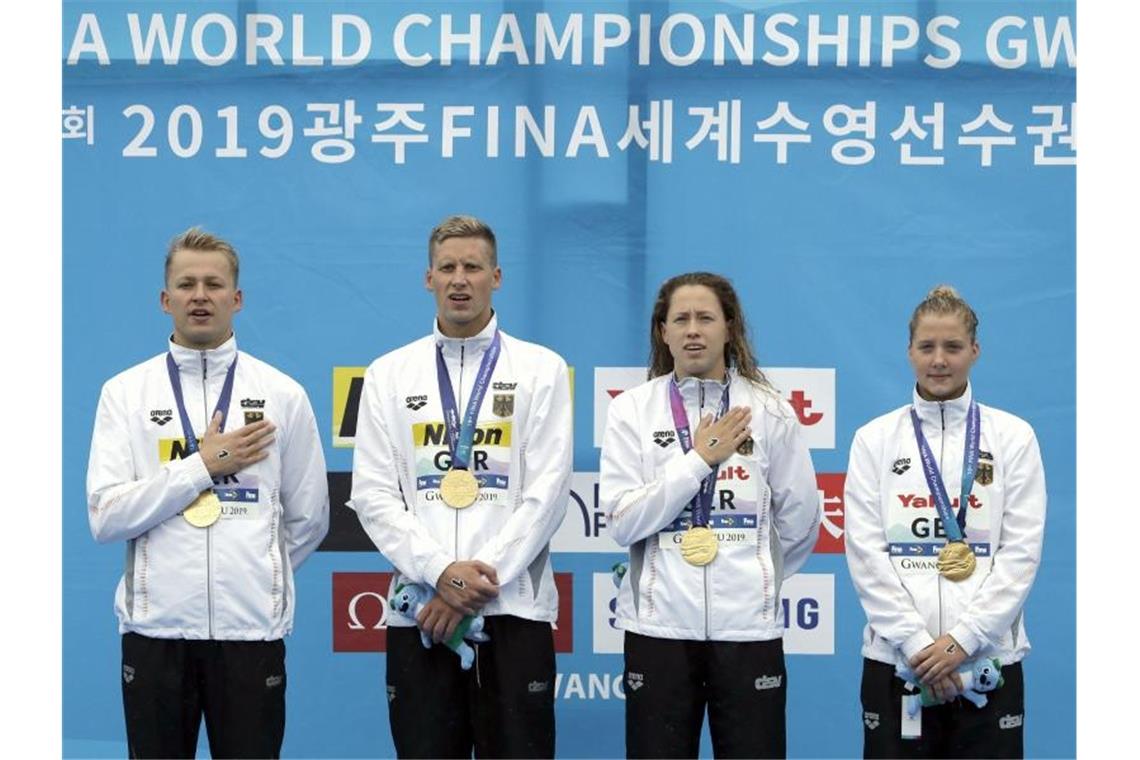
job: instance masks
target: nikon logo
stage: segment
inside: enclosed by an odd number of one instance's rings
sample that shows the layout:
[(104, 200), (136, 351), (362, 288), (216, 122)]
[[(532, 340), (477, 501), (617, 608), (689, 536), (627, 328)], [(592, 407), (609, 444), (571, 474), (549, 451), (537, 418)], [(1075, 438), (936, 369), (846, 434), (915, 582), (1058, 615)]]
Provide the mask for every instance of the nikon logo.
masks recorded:
[[(490, 423), (477, 426), (473, 438), (473, 446), (500, 446), (509, 447), (511, 443), (511, 423), (508, 421), (500, 423)], [(447, 446), (446, 425), (442, 422), (413, 424), (413, 444), (418, 447)]]
[[(158, 442), (158, 450), (159, 462), (163, 464), (186, 458), (191, 453), (186, 444), (186, 440), (182, 438), (175, 438), (173, 439), (160, 439)], [(198, 441), (200, 444), (201, 440), (199, 437)]]

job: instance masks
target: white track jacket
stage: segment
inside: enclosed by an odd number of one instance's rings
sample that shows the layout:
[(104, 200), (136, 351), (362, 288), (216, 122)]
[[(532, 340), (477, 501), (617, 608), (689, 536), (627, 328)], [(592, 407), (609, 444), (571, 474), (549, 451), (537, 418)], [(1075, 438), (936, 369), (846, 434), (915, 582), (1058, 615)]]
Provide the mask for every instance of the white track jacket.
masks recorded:
[[(117, 589), (115, 606), (120, 630), (158, 638), (237, 640), (277, 640), (292, 630), (295, 597), (292, 573), (317, 546), (329, 528), (327, 474), (314, 415), (303, 388), (285, 374), (237, 349), (234, 337), (214, 350), (200, 351), (168, 344), (178, 366), (187, 412), (199, 440), (207, 428), (230, 364), (239, 355), (225, 430), (233, 430), (263, 415), (277, 427), (267, 458), (232, 475), (212, 480), (199, 453), (187, 456), (181, 425), (164, 353), (112, 377), (102, 388), (97, 410), (87, 476), (88, 512), (91, 531), (98, 542), (126, 541), (126, 567)], [(194, 528), (180, 514), (207, 488), (213, 488), (223, 504), (223, 515), (209, 528)]]
[[(482, 332), (469, 339), (450, 339), (438, 331), (376, 359), (366, 371), (356, 433), (350, 506), (377, 548), (398, 570), (391, 583), (406, 581), (435, 587), (445, 568), (455, 560), (481, 560), (496, 569), (501, 595), (483, 608), (482, 615), (512, 615), (530, 620), (552, 622), (557, 618), (558, 599), (549, 554), (549, 542), (565, 515), (573, 466), (572, 415), (567, 365), (560, 356), (546, 348), (501, 334), (501, 352), (479, 411), (470, 466), (482, 485), (477, 501), (466, 509), (452, 509), (441, 500), (438, 481), (451, 467), (436, 365), (436, 345), (441, 345), (460, 418), (464, 416), (480, 364), (497, 328), (496, 315)], [(389, 626), (412, 626), (415, 620), (390, 613)]]
[[(1004, 665), (1019, 661), (1029, 652), (1022, 611), (1040, 561), (1046, 509), (1046, 485), (1037, 440), (1030, 425), (1014, 415), (980, 404), (981, 438), (978, 470), (968, 503), (965, 537), (976, 553), (977, 567), (970, 577), (957, 583), (939, 576), (936, 566), (938, 550), (947, 542), (923, 470), (908, 405), (875, 419), (858, 430), (851, 447), (845, 490), (846, 555), (853, 581), (868, 619), (862, 649), (863, 656), (894, 665), (908, 660), (942, 634), (948, 633), (972, 656), (998, 657)], [(964, 453), (965, 421), (972, 394), (970, 385), (962, 397), (946, 402), (928, 402), (914, 392), (913, 404), (920, 417), (923, 433), (938, 463), (950, 499), (957, 514)]]
[[(681, 537), (691, 520), (690, 502), (699, 491), (701, 480), (713, 471), (694, 449), (684, 455), (675, 431), (668, 394), (670, 375), (655, 378), (616, 397), (609, 409), (601, 456), (600, 497), (610, 531), (619, 544), (630, 547), (630, 565), (619, 589), (617, 619), (619, 628), (644, 635), (672, 639), (738, 641), (772, 640), (782, 636), (784, 628), (780, 592), (781, 580), (797, 572), (809, 556), (816, 540), (821, 511), (813, 465), (793, 410), (781, 398), (730, 371), (730, 406), (751, 406), (752, 441), (719, 466), (710, 524), (719, 538), (718, 554), (711, 564), (698, 568), (685, 562), (679, 551)], [(695, 433), (701, 414), (716, 414), (725, 384), (688, 377), (679, 384), (691, 429)]]

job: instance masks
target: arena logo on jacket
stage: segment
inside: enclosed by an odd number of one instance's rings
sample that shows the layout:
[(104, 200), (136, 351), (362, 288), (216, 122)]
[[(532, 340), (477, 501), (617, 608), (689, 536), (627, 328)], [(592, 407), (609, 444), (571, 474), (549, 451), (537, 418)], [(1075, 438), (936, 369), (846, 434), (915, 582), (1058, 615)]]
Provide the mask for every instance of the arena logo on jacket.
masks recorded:
[[(259, 498), (259, 491), (257, 477), (250, 473), (244, 471), (214, 479), (213, 491), (222, 503), (221, 518), (232, 519), (250, 519), (256, 517)], [(186, 458), (189, 454), (185, 438), (166, 438), (158, 440), (158, 460), (160, 465)]]
[[(477, 425), (474, 435), (470, 467), (480, 485), (479, 501), (496, 501), (505, 497), (509, 482), (511, 451), (512, 421), (506, 420), (497, 422), (482, 422)], [(417, 492), (422, 492), (426, 501), (439, 500), (439, 487), (443, 476), (451, 467), (452, 460), (447, 441), (447, 431), (443, 420), (412, 423), (411, 430), (413, 442)]]
[[(812, 449), (833, 449), (835, 445), (835, 368), (764, 368), (763, 372), (795, 412), (808, 447)], [(646, 367), (596, 367), (594, 387), (594, 446), (601, 448), (609, 406), (614, 398), (646, 381), (647, 371)]]

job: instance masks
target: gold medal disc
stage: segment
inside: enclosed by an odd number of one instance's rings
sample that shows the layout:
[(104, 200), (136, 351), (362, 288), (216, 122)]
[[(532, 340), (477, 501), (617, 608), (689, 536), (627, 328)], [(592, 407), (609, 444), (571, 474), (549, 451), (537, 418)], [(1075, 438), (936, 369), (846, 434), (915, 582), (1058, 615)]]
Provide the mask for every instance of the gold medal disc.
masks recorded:
[(974, 553), (966, 543), (958, 541), (956, 542), (948, 542), (940, 551), (938, 561), (938, 570), (941, 575), (955, 582), (966, 579), (974, 572), (976, 565), (976, 559)]
[(186, 521), (195, 527), (202, 528), (208, 527), (218, 520), (221, 514), (222, 508), (220, 500), (212, 490), (205, 490), (182, 513)]
[(681, 551), (683, 559), (690, 564), (696, 566), (705, 566), (712, 562), (718, 551), (718, 542), (715, 534), (710, 528), (702, 526), (693, 526), (683, 534), (681, 545)]
[(474, 503), (479, 493), (479, 484), (477, 478), (467, 469), (453, 469), (448, 471), (442, 479), (440, 485), (440, 493), (443, 500), (448, 506), (457, 509), (463, 509)]

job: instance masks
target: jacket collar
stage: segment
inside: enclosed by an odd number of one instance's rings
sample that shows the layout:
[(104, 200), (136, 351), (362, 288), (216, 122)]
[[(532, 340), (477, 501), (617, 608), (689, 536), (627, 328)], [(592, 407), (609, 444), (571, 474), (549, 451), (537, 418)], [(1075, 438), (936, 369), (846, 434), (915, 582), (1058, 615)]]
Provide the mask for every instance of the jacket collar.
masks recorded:
[(207, 350), (198, 350), (175, 344), (172, 338), (168, 340), (168, 349), (182, 373), (201, 375), (204, 357), (206, 364), (206, 376), (211, 376), (225, 373), (237, 355), (236, 335), (232, 333), (229, 339), (216, 348)]
[(478, 334), (469, 338), (455, 338), (446, 336), (439, 330), (438, 319), (433, 319), (433, 335), (435, 344), (442, 347), (444, 354), (458, 353), (461, 347), (467, 350), (485, 350), (490, 344), (498, 327), (497, 320), (497, 313), (493, 311), (490, 321)]
[[(731, 368), (726, 372), (726, 379), (722, 381), (707, 379), (701, 379), (691, 376), (677, 381), (678, 388), (685, 403), (686, 407), (694, 406), (699, 409), (711, 406), (714, 410), (719, 406), (720, 400), (725, 388), (731, 381), (735, 373)], [(676, 379), (675, 372), (670, 377), (671, 381)]]
[(955, 425), (964, 424), (972, 398), (972, 385), (968, 382), (964, 393), (958, 398), (943, 402), (925, 400), (919, 394), (916, 385), (912, 392), (912, 403), (921, 420), (936, 427)]

